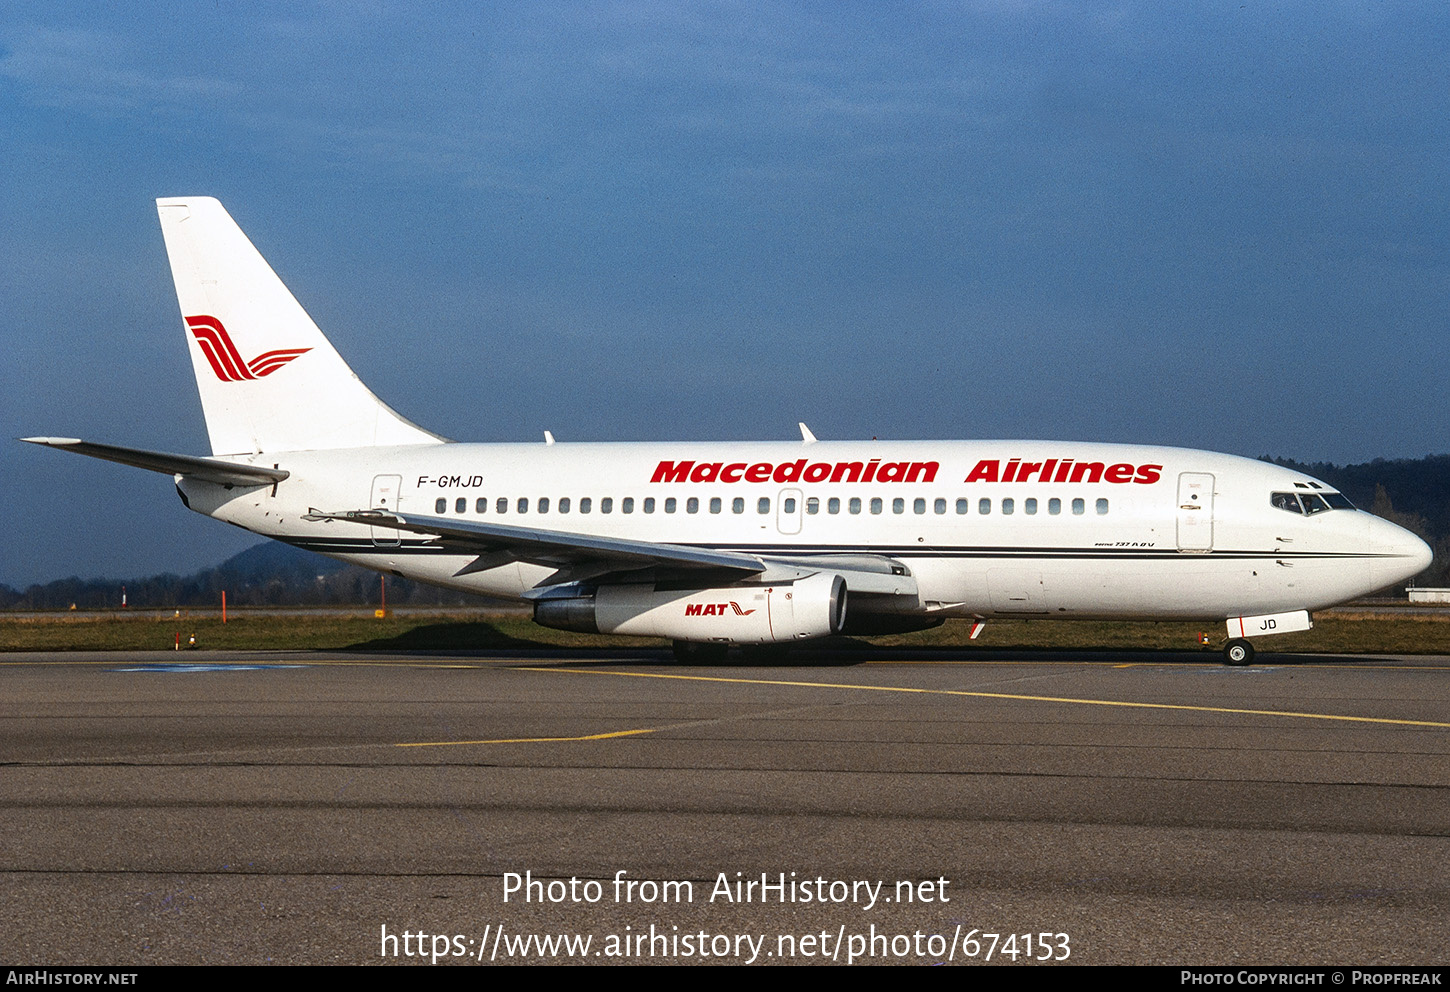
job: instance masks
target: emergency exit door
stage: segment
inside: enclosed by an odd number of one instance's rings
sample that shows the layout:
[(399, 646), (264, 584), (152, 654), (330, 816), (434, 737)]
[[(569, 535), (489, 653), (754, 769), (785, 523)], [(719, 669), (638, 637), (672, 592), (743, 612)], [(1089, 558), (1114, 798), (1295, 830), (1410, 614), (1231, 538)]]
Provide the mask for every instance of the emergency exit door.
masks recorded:
[[(397, 513), (399, 492), (401, 485), (401, 475), (377, 475), (373, 481), (369, 508)], [(371, 527), (372, 544), (377, 547), (397, 547), (400, 543), (400, 532), (390, 528)]]

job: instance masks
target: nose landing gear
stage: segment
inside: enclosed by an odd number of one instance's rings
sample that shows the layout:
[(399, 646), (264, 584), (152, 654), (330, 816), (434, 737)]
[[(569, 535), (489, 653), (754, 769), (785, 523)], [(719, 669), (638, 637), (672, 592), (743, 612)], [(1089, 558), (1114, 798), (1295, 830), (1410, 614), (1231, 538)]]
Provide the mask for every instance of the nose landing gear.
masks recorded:
[(1252, 663), (1256, 651), (1248, 639), (1230, 639), (1224, 649), (1224, 657), (1226, 665), (1235, 666), (1246, 666)]

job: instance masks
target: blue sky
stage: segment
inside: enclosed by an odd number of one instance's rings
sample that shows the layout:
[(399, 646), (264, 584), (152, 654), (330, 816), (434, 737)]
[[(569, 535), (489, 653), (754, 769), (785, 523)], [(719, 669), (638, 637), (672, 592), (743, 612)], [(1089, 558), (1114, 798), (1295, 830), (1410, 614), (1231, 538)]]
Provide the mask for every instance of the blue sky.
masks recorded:
[[(1450, 450), (1445, 368), (1450, 357), (1450, 9), (1439, 3), (949, 3), (945, 4), (441, 4), (329, 3), (8, 5), (0, 9), (0, 417), (10, 437), (47, 433), (203, 454), (207, 445), (153, 204), (156, 196), (217, 195), (370, 387), (412, 420), (462, 440), (535, 440), (545, 428), (571, 440), (792, 438), (803, 419), (822, 437), (1041, 437), (1137, 441), (1346, 462)], [(0, 541), (0, 583), (198, 569), (253, 540), (183, 510), (164, 477), (3, 442), (0, 486), (13, 516)]]

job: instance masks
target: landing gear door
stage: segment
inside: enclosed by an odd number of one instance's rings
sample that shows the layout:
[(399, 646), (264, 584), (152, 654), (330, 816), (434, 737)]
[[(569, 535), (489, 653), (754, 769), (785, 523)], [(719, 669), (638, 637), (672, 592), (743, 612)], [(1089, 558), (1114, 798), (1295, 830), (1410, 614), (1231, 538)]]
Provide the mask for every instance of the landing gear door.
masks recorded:
[[(401, 485), (401, 475), (377, 475), (373, 481), (369, 508), (397, 513), (399, 492)], [(400, 532), (389, 528), (371, 527), (372, 543), (378, 547), (397, 547), (400, 543)]]
[(1207, 552), (1213, 549), (1213, 511), (1214, 475), (1205, 473), (1183, 473), (1179, 476), (1177, 500), (1177, 545), (1179, 551), (1192, 552)]

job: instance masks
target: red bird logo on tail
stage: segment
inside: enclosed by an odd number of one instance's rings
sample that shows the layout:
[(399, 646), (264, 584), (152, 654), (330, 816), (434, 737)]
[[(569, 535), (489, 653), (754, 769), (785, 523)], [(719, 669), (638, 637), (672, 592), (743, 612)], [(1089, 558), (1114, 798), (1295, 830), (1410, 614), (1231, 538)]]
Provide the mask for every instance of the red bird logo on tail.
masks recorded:
[(281, 349), (265, 352), (249, 361), (244, 361), (221, 321), (212, 316), (197, 315), (185, 317), (187, 325), (194, 335), (217, 377), (224, 382), (230, 382), (256, 379), (271, 374), (311, 349)]

